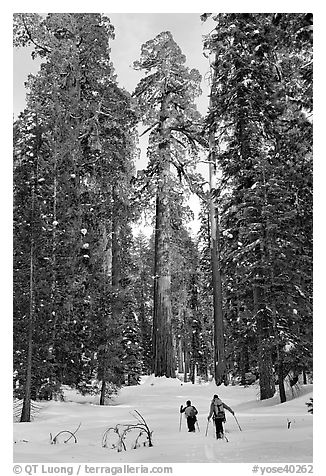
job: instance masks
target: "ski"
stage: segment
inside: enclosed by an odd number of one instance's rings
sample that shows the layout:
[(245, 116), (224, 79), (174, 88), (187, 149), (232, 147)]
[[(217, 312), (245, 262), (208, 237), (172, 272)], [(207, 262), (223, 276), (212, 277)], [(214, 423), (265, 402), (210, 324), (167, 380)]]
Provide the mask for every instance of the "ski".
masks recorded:
[(224, 439), (225, 442), (229, 442), (229, 439), (224, 435), (223, 437), (219, 438), (214, 438), (218, 441), (220, 440), (223, 441)]

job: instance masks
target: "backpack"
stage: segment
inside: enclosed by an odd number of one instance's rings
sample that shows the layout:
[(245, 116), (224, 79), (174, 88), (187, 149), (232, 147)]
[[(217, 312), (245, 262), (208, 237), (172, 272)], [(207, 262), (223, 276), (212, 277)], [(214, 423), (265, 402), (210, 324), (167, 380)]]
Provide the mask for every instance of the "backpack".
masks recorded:
[(198, 412), (194, 406), (190, 406), (185, 409), (185, 413), (187, 417), (194, 417), (196, 416)]
[(224, 406), (223, 408), (223, 403), (219, 403), (221, 404), (214, 404), (214, 418), (216, 419), (220, 419), (224, 421), (226, 420), (225, 415)]

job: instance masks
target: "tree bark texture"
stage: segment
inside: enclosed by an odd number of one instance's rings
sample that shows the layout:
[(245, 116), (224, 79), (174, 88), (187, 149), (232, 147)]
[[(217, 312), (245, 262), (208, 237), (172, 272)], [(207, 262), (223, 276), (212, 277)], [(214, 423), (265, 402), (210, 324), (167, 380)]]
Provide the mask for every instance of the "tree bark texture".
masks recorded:
[(184, 363), (183, 356), (182, 343), (182, 339), (180, 338), (178, 338), (177, 343), (177, 368), (179, 373), (183, 373), (184, 371)]
[[(217, 185), (216, 164), (216, 156), (215, 127), (213, 124), (210, 129), (209, 140), (209, 187), (210, 191), (209, 204), (210, 245), (211, 251), (211, 263), (212, 275), (213, 297), (214, 333), (214, 373), (216, 385), (220, 385), (224, 382), (226, 385), (228, 382), (227, 371), (225, 359), (225, 351), (224, 328), (223, 318), (222, 295), (222, 285), (220, 268), (219, 249), (219, 235), (218, 210), (212, 193), (216, 190)], [(215, 87), (217, 74), (217, 55), (215, 55), (215, 60), (213, 66), (213, 74), (209, 106), (212, 110), (214, 107)]]
[(31, 422), (31, 402), (32, 380), (33, 349), (33, 337), (35, 322), (34, 290), (34, 246), (33, 225), (34, 219), (35, 197), (35, 189), (33, 184), (32, 192), (31, 215), (31, 233), (30, 256), (30, 263), (29, 308), (28, 337), (28, 343), (26, 369), (26, 376), (22, 411), (20, 421), (23, 422)]
[(166, 118), (168, 117), (167, 106), (167, 95), (163, 100), (162, 104), (159, 131), (160, 136), (159, 153), (159, 164), (160, 172), (158, 180), (156, 199), (155, 249), (154, 268), (154, 304), (153, 327), (153, 369), (155, 376), (175, 377), (175, 353), (172, 332), (171, 276), (170, 269), (170, 217), (169, 194), (170, 166), (170, 133), (166, 124)]
[(56, 354), (56, 339), (58, 320), (57, 286), (57, 209), (57, 202), (58, 180), (57, 173), (58, 153), (56, 143), (54, 141), (54, 147), (53, 180), (53, 208), (52, 206), (53, 216), (52, 243), (51, 270), (52, 272), (51, 292), (50, 299), (52, 311), (51, 312), (52, 325), (51, 340), (48, 350), (49, 374), (50, 383), (54, 392), (57, 382), (57, 377), (53, 363), (55, 362)]
[(275, 394), (275, 384), (273, 370), (272, 351), (270, 339), (270, 335), (271, 331), (263, 299), (263, 291), (260, 285), (256, 284), (255, 283), (253, 291), (254, 301), (254, 306), (257, 322), (258, 350), (258, 365), (259, 373), (260, 395), (260, 399), (262, 400), (270, 398)]
[[(121, 264), (120, 259), (119, 234), (120, 230), (119, 217), (116, 211), (118, 207), (118, 192), (114, 186), (112, 192), (113, 203), (111, 225), (112, 229), (111, 248), (110, 246), (111, 254), (111, 277), (112, 299), (111, 305), (112, 321), (117, 323), (119, 322), (120, 302), (119, 296), (120, 292), (120, 275), (121, 273), (120, 268)], [(100, 405), (105, 405), (105, 400), (107, 384), (108, 383), (107, 374), (109, 362), (109, 355), (108, 342), (105, 342), (104, 349), (102, 376), (102, 383), (100, 397)], [(107, 333), (109, 335), (109, 328)]]
[(285, 389), (284, 380), (286, 376), (285, 374), (283, 360), (283, 356), (281, 352), (279, 350), (278, 355), (278, 382), (280, 399), (281, 403), (283, 403), (287, 401)]
[(215, 381), (217, 386), (227, 382), (227, 371), (225, 359), (225, 352), (224, 329), (222, 301), (222, 285), (220, 268), (219, 249), (219, 236), (218, 211), (212, 193), (216, 188), (216, 172), (215, 149), (215, 140), (213, 129), (210, 134), (210, 148), (209, 171), (210, 193), (209, 203), (210, 231), (211, 264), (212, 272), (213, 300), (214, 324), (214, 359)]
[(100, 405), (105, 405), (106, 386), (106, 381), (104, 378), (102, 381), (100, 395)]
[(168, 210), (167, 197), (162, 196), (160, 192), (157, 197), (156, 212), (155, 257), (154, 300), (153, 339), (154, 363), (154, 372), (156, 376), (160, 376), (175, 377), (175, 363), (172, 332), (171, 282), (169, 256), (169, 234), (167, 229), (169, 226), (169, 214)]

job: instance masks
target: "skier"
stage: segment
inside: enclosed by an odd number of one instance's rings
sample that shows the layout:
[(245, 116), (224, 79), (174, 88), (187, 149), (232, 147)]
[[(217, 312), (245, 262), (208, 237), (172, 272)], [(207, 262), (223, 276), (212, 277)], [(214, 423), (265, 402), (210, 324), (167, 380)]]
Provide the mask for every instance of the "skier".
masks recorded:
[(186, 407), (182, 407), (184, 406), (182, 404), (180, 408), (180, 413), (185, 413), (187, 419), (188, 431), (189, 432), (195, 432), (195, 424), (197, 420), (196, 416), (198, 413), (197, 409), (192, 405), (190, 400), (189, 399), (186, 403)]
[(215, 394), (211, 402), (209, 416), (208, 414), (207, 420), (209, 421), (213, 414), (213, 421), (215, 422), (216, 432), (216, 438), (219, 439), (223, 438), (224, 435), (223, 424), (226, 421), (224, 408), (226, 409), (234, 415), (234, 411), (228, 406)]

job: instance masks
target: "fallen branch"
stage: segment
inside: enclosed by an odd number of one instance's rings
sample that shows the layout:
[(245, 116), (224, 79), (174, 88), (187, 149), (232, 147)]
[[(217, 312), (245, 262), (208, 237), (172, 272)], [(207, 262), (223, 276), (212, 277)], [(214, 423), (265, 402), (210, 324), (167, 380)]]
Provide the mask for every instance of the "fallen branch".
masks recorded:
[[(141, 446), (140, 440), (142, 436), (146, 436), (146, 440), (142, 442), (145, 447), (148, 443), (149, 448), (153, 446), (152, 439), (152, 432), (149, 428), (145, 420), (141, 414), (135, 409), (136, 416), (132, 412), (131, 415), (136, 419), (138, 423), (124, 424), (118, 424), (113, 427), (109, 427), (104, 433), (102, 439), (102, 447), (113, 449), (115, 449), (119, 452), (127, 450), (126, 439), (133, 431), (137, 430), (137, 434), (135, 440), (131, 445), (131, 449), (135, 449)], [(114, 435), (114, 440), (112, 440)]]
[(66, 443), (74, 436), (75, 438), (75, 435), (79, 429), (81, 425), (81, 422), (80, 422), (77, 428), (72, 434), (66, 441), (63, 442)]
[[(135, 411), (135, 412), (139, 417), (142, 421), (145, 426), (148, 438), (149, 443), (149, 447), (151, 447), (153, 446), (151, 438), (152, 437), (152, 433), (149, 428), (145, 420), (141, 414), (136, 410)], [(139, 420), (136, 415), (136, 420), (137, 418), (139, 422)]]
[(74, 439), (74, 443), (77, 443), (77, 439), (75, 435), (79, 429), (81, 425), (81, 423), (80, 422), (77, 428), (74, 432), (67, 430), (60, 431), (56, 436), (52, 438), (52, 434), (50, 432), (50, 438), (51, 444), (56, 444), (60, 441), (58, 441), (58, 437), (63, 434), (67, 433), (70, 435), (69, 438), (64, 441), (65, 444), (69, 442), (72, 437)]
[(110, 435), (110, 431), (112, 430), (112, 432), (117, 434), (118, 438), (117, 442), (115, 442), (111, 443), (110, 449), (117, 449), (118, 452), (121, 452), (123, 448), (126, 452), (126, 447), (119, 430), (120, 425), (116, 425), (115, 427), (111, 427), (107, 429), (103, 435), (102, 440), (102, 447), (108, 448), (109, 446), (108, 440)]

